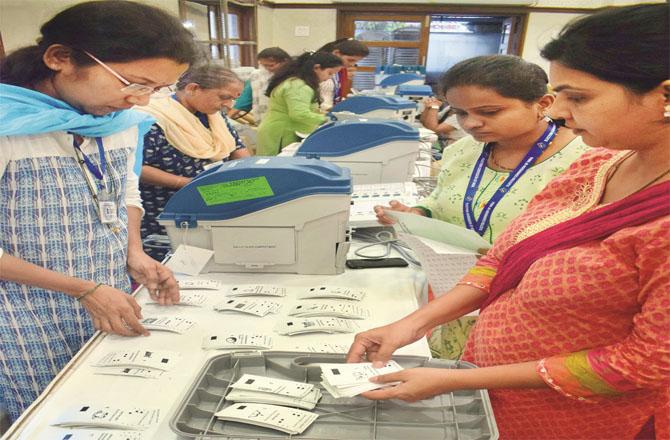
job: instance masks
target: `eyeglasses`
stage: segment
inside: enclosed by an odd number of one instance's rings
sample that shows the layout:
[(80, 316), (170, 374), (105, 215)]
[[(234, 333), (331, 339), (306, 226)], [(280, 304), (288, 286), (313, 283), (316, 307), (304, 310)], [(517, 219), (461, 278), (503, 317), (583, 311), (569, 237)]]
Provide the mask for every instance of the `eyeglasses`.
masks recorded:
[(141, 84), (133, 83), (127, 80), (114, 70), (103, 62), (87, 51), (84, 51), (88, 56), (114, 76), (126, 86), (119, 91), (134, 96), (143, 96), (153, 94), (160, 96), (169, 96), (176, 92), (176, 86), (174, 85), (156, 88)]

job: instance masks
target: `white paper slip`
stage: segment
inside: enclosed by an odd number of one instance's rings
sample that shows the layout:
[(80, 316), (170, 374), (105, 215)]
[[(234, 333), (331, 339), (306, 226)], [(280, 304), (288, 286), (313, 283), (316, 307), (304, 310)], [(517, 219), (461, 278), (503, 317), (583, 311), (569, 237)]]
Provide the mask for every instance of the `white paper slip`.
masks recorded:
[(272, 348), (273, 344), (272, 337), (268, 335), (260, 334), (227, 333), (207, 335), (203, 339), (203, 349), (210, 349), (233, 350), (260, 350)]
[(180, 356), (177, 352), (153, 350), (137, 350), (133, 351), (116, 351), (108, 353), (99, 360), (94, 366), (99, 367), (133, 367), (148, 368), (162, 370), (168, 370), (177, 362)]
[(358, 330), (359, 328), (355, 321), (345, 319), (328, 317), (322, 318), (295, 318), (279, 322), (275, 327), (275, 331), (280, 334), (292, 336), (298, 334), (319, 332), (332, 333), (350, 333)]
[(271, 301), (257, 299), (243, 298), (228, 298), (218, 303), (214, 306), (214, 310), (222, 312), (229, 311), (245, 313), (262, 317), (272, 313), (277, 313), (282, 306), (278, 303)]
[(348, 353), (350, 345), (330, 343), (324, 343), (320, 344), (313, 344), (297, 345), (292, 348), (293, 351), (302, 352), (325, 353)]
[(53, 426), (70, 427), (125, 429), (134, 429), (139, 430), (148, 428), (157, 425), (160, 418), (160, 410), (134, 407), (119, 407), (100, 405), (82, 405), (71, 408), (59, 416), (52, 424)]
[[(180, 298), (179, 303), (174, 304), (180, 306), (189, 306), (202, 307), (206, 303), (207, 299), (207, 295), (201, 292), (189, 291), (180, 292)], [(159, 304), (155, 301), (151, 301), (146, 304)]]
[(325, 363), (320, 365), (322, 370), (322, 384), (327, 391), (335, 398), (352, 397), (364, 392), (395, 385), (396, 383), (377, 384), (369, 381), (371, 377), (394, 372), (404, 369), (394, 361), (390, 361), (380, 368), (374, 368), (371, 363), (364, 363), (346, 364), (342, 363), (328, 364)]
[(350, 301), (333, 301), (329, 302), (302, 302), (296, 305), (289, 313), (290, 316), (307, 317), (322, 316), (355, 319), (364, 319), (370, 317), (370, 311)]
[(140, 431), (129, 431), (109, 430), (105, 431), (97, 429), (67, 429), (51, 428), (54, 432), (47, 432), (39, 436), (36, 440), (145, 440), (144, 434)]
[(302, 398), (311, 392), (314, 388), (313, 384), (306, 383), (249, 374), (244, 374), (241, 378), (231, 385), (231, 389), (244, 390), (268, 393), (275, 394), (297, 398)]
[(307, 290), (298, 294), (298, 299), (325, 298), (331, 298), (353, 300), (360, 301), (365, 295), (365, 291), (358, 289), (348, 287), (336, 286), (317, 286), (315, 287), (307, 288)]
[(224, 288), (224, 285), (222, 281), (208, 279), (192, 278), (180, 278), (178, 281), (180, 291), (183, 290), (220, 290)]
[(418, 215), (404, 212), (385, 210), (385, 214), (396, 220), (394, 227), (397, 233), (408, 233), (448, 244), (457, 248), (477, 253), (479, 249), (487, 249), (491, 247), (491, 244), (474, 231), (447, 222)]
[(253, 391), (249, 391), (233, 389), (226, 395), (225, 399), (232, 402), (238, 402), (259, 403), (295, 407), (307, 410), (313, 410), (322, 396), (320, 389), (315, 388), (302, 398), (298, 398), (268, 393)]
[(214, 254), (214, 250), (205, 249), (197, 247), (180, 244), (165, 265), (176, 273), (181, 273), (197, 277), (207, 264)]
[(336, 386), (351, 386), (363, 384), (369, 382), (369, 378), (380, 375), (401, 371), (403, 368), (392, 359), (380, 368), (374, 368), (371, 362), (361, 363), (343, 363), (321, 364), (322, 374), (322, 379), (326, 381), (331, 385)]
[(452, 289), (461, 279), (477, 262), (477, 255), (471, 252), (459, 249), (437, 241), (409, 234), (399, 233), (399, 238), (412, 249), (423, 270), (435, 296), (438, 297)]
[(103, 375), (123, 376), (128, 377), (134, 377), (154, 379), (159, 378), (166, 373), (164, 371), (152, 369), (135, 367), (100, 367), (95, 369), (94, 374)]
[(227, 407), (215, 414), (219, 419), (265, 427), (277, 430), (294, 435), (300, 434), (306, 430), (318, 417), (318, 415), (307, 411), (279, 406), (253, 403), (236, 403)]
[(252, 296), (267, 296), (282, 297), (286, 296), (286, 287), (273, 285), (251, 284), (246, 285), (240, 285), (230, 286), (227, 290), (226, 294), (231, 297)]
[(144, 326), (147, 330), (158, 331), (163, 331), (181, 334), (193, 327), (194, 322), (183, 318), (175, 317), (168, 317), (165, 316), (161, 317), (146, 317), (140, 320), (140, 324)]

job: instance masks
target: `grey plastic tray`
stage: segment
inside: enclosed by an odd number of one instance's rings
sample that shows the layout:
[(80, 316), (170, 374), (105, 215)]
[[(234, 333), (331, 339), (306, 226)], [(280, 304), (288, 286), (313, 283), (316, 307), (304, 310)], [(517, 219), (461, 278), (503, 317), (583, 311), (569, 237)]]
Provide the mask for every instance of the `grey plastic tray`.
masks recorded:
[[(172, 429), (183, 439), (278, 439), (295, 438), (315, 440), (463, 440), (498, 439), (498, 433), (486, 390), (458, 391), (415, 403), (407, 403), (400, 401), (371, 401), (361, 397), (335, 399), (321, 387), (320, 368), (314, 364), (344, 362), (344, 355), (283, 352), (225, 354), (210, 359), (186, 394), (170, 423)], [(324, 394), (314, 411), (320, 416), (302, 435), (292, 436), (275, 430), (216, 419), (213, 414), (231, 404), (223, 398), (228, 393), (230, 384), (236, 381), (243, 373), (247, 373), (317, 384)], [(395, 360), (405, 368), (419, 367), (446, 368), (475, 368), (472, 364), (410, 356), (396, 356)]]

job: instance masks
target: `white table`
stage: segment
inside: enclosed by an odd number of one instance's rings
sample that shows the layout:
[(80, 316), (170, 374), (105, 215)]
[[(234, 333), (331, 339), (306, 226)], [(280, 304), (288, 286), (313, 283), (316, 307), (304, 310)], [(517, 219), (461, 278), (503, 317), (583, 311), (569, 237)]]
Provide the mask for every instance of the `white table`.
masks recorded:
[[(288, 296), (277, 300), (283, 304), (279, 314), (259, 318), (248, 315), (215, 312), (211, 306), (223, 297), (223, 293), (213, 291), (211, 300), (202, 308), (184, 306), (166, 307), (147, 305), (148, 295), (144, 288), (136, 294), (144, 316), (159, 314), (178, 316), (195, 321), (198, 325), (181, 335), (163, 332), (154, 332), (148, 337), (127, 338), (97, 333), (91, 340), (63, 370), (33, 405), (23, 415), (6, 434), (5, 439), (60, 439), (59, 434), (67, 431), (48, 425), (67, 408), (85, 403), (143, 406), (161, 409), (161, 421), (157, 428), (144, 432), (146, 439), (177, 440), (177, 435), (169, 428), (169, 422), (181, 400), (208, 358), (225, 352), (203, 350), (201, 346), (203, 335), (228, 331), (249, 331), (272, 334), (275, 350), (293, 350), (295, 346), (325, 342), (350, 345), (355, 334), (316, 334), (292, 336), (282, 336), (271, 331), (278, 317), (285, 317), (298, 299)], [(417, 299), (422, 291), (425, 279), (422, 272), (411, 267), (405, 268), (347, 270), (344, 274), (333, 276), (274, 274), (207, 274), (202, 277), (222, 280), (227, 284), (279, 284), (293, 286), (333, 285), (359, 287), (368, 293), (359, 305), (370, 309), (371, 317), (359, 323), (362, 330), (395, 321), (417, 308)], [(178, 351), (182, 354), (179, 363), (159, 379), (148, 379), (94, 374), (93, 364), (110, 351), (145, 349)], [(401, 349), (396, 354), (430, 356), (427, 340), (423, 338), (415, 343)]]

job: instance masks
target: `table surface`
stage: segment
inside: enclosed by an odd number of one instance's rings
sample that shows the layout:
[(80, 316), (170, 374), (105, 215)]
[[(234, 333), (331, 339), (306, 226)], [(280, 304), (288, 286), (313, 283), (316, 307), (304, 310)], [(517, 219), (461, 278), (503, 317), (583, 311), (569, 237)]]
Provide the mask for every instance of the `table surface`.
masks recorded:
[[(275, 350), (294, 351), (296, 346), (325, 343), (350, 345), (355, 334), (311, 334), (291, 336), (282, 336), (272, 331), (277, 320), (285, 317), (298, 300), (290, 294), (283, 298), (270, 298), (283, 304), (279, 313), (260, 318), (251, 315), (215, 312), (211, 307), (225, 296), (222, 292), (212, 291), (204, 307), (181, 306), (165, 307), (148, 304), (149, 296), (143, 288), (135, 294), (145, 317), (156, 315), (177, 316), (195, 321), (196, 325), (183, 334), (153, 331), (150, 336), (130, 338), (97, 333), (56, 378), (48, 388), (3, 437), (7, 439), (60, 439), (59, 434), (74, 431), (50, 426), (51, 421), (71, 407), (86, 404), (161, 408), (161, 420), (157, 427), (143, 432), (145, 439), (177, 439), (177, 435), (169, 428), (169, 423), (181, 400), (208, 359), (226, 351), (201, 349), (204, 335), (229, 331), (266, 333), (272, 336)], [(310, 287), (318, 285), (347, 286), (365, 290), (367, 294), (359, 304), (372, 312), (369, 318), (357, 321), (362, 330), (390, 323), (406, 315), (418, 307), (420, 294), (424, 290), (425, 278), (422, 271), (410, 267), (404, 268), (349, 270), (339, 275), (253, 274), (205, 274), (200, 277), (221, 280), (228, 284), (267, 284)], [(108, 352), (139, 349), (168, 350), (180, 353), (179, 362), (169, 371), (158, 379), (97, 375), (92, 365)], [(430, 353), (426, 339), (422, 339), (397, 351), (398, 354), (429, 357)]]

